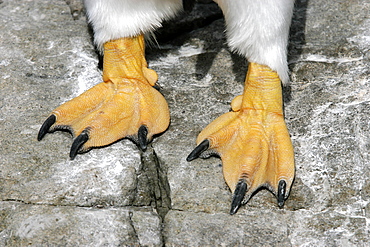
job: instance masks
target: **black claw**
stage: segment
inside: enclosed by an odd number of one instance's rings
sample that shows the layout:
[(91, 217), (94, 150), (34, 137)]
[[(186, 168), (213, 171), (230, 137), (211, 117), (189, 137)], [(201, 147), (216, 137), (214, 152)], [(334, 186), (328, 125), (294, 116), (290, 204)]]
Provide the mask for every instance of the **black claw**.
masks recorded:
[(143, 125), (139, 128), (138, 133), (138, 144), (140, 148), (144, 151), (146, 150), (148, 142), (147, 136), (148, 134), (148, 130), (146, 126), (144, 125)]
[(72, 144), (70, 152), (70, 155), (69, 155), (72, 161), (74, 159), (83, 145), (83, 144), (87, 142), (89, 138), (88, 133), (84, 131), (76, 138)]
[(236, 213), (241, 205), (246, 193), (247, 189), (247, 185), (244, 179), (240, 179), (238, 183), (234, 192), (233, 198), (231, 206), (230, 215), (232, 215)]
[(199, 157), (202, 153), (208, 149), (210, 144), (209, 142), (210, 141), (206, 139), (200, 143), (189, 155), (186, 160), (188, 161), (188, 162), (193, 160)]
[(54, 115), (52, 115), (48, 117), (41, 127), (39, 131), (37, 139), (38, 141), (42, 140), (42, 139), (46, 134), (49, 130), (52, 125), (56, 122), (56, 116)]
[(159, 85), (155, 84), (154, 86), (151, 86), (158, 91), (160, 91), (160, 89), (161, 89)]
[(286, 182), (284, 180), (280, 180), (278, 185), (277, 198), (278, 205), (281, 209), (284, 206), (286, 190)]

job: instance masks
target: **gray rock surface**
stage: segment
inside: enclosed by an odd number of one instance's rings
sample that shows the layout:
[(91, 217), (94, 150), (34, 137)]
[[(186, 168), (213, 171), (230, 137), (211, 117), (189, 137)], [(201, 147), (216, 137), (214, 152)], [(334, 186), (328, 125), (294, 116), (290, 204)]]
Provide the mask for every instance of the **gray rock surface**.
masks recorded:
[[(79, 1), (47, 0), (2, 0), (0, 4), (0, 222), (0, 246), (252, 246), (369, 246), (370, 212), (370, 19), (370, 3), (366, 0), (344, 1), (337, 0), (326, 2), (315, 0), (297, 2), (291, 35), (290, 54), (291, 84), (284, 88), (285, 116), (294, 143), (297, 173), (291, 194), (283, 210), (276, 207), (276, 200), (270, 192), (263, 190), (257, 194), (233, 216), (228, 215), (231, 195), (223, 179), (221, 161), (217, 158), (187, 162), (185, 158), (195, 146), (195, 137), (209, 122), (230, 109), (230, 101), (242, 92), (247, 63), (241, 58), (228, 51), (223, 31), (224, 24), (219, 12), (213, 5), (198, 5), (194, 13), (181, 21), (168, 23), (165, 29), (159, 31), (163, 36), (159, 47), (148, 50), (148, 64), (158, 72), (161, 90), (168, 102), (171, 112), (171, 125), (167, 131), (156, 139), (145, 153), (140, 152), (134, 144), (125, 140), (101, 149), (94, 149), (70, 162), (68, 154), (72, 140), (66, 132), (49, 133), (40, 143), (36, 139), (38, 130), (51, 110), (101, 81), (101, 73), (97, 67), (98, 59), (91, 42), (91, 36)], [(179, 24), (183, 32), (193, 30), (183, 34), (173, 32)], [(201, 12), (206, 12), (206, 18), (200, 16)]]

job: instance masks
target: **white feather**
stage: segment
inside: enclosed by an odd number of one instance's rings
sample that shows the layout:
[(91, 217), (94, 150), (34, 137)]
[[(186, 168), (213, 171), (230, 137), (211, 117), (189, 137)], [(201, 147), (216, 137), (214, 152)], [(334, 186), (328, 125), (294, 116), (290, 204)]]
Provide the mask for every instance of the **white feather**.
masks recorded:
[[(267, 65), (272, 69), (278, 72), (279, 76), (283, 83), (289, 82), (287, 59), (287, 46), (289, 30), (292, 14), (294, 4), (294, 0), (215, 0), (221, 8), (225, 17), (228, 42), (231, 49), (246, 57), (247, 61)], [(94, 36), (95, 44), (101, 49), (103, 44), (108, 41), (124, 37), (128, 37), (152, 31), (161, 26), (161, 22), (165, 19), (172, 17), (182, 8), (182, 0), (85, 0), (85, 5), (89, 20), (92, 24), (94, 31)]]
[(100, 50), (104, 43), (108, 41), (124, 37), (130, 37), (135, 36), (141, 33), (146, 33), (160, 27), (163, 20), (174, 16), (178, 11), (182, 9), (182, 0), (84, 0), (89, 22), (92, 24), (94, 32), (94, 41)]
[(278, 74), (283, 83), (287, 83), (289, 81), (287, 61), (287, 46), (289, 31), (294, 4), (294, 0), (215, 0), (223, 11), (225, 18), (228, 43), (231, 48), (247, 58), (249, 62), (255, 62), (261, 64), (267, 65), (272, 69), (278, 72)]

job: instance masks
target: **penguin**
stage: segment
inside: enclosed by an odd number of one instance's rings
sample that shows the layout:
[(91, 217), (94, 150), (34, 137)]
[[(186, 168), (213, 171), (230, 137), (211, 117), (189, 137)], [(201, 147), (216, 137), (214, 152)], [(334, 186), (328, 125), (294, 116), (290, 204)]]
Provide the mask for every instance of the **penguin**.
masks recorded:
[[(292, 186), (295, 171), (293, 146), (284, 119), (282, 93), (282, 85), (289, 82), (287, 58), (288, 35), (293, 12), (294, 0), (214, 0), (222, 10), (225, 19), (227, 42), (231, 50), (243, 56), (249, 62), (243, 92), (231, 101), (231, 111), (220, 116), (203, 129), (197, 138), (196, 146), (186, 159), (190, 162), (209, 153), (217, 154), (222, 159), (224, 179), (233, 194), (230, 210), (230, 214), (235, 214), (242, 204), (247, 203), (253, 193), (262, 187), (269, 189), (276, 196), (278, 206), (283, 207)], [(49, 132), (61, 129), (68, 129), (75, 138), (70, 149), (70, 158), (74, 159), (78, 153), (86, 152), (92, 148), (105, 146), (123, 138), (131, 138), (144, 152), (154, 135), (164, 132), (170, 124), (170, 113), (165, 97), (154, 88), (158, 77), (155, 71), (149, 68), (145, 56), (145, 35), (161, 27), (163, 21), (171, 19), (184, 9), (188, 10), (194, 5), (194, 0), (84, 0), (88, 20), (94, 30), (94, 42), (99, 51), (104, 55), (102, 82), (53, 110), (41, 127), (38, 136), (39, 141)]]

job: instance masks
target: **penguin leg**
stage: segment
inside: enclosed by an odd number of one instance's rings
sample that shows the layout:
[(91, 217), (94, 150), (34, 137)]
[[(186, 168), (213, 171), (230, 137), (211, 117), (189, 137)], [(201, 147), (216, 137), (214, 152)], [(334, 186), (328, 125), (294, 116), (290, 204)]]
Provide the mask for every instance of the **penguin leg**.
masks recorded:
[(261, 187), (266, 187), (276, 196), (279, 207), (283, 206), (288, 194), (294, 178), (294, 152), (288, 131), (284, 119), (282, 101), (282, 91), (281, 84), (278, 74), (267, 66), (255, 63), (250, 63), (247, 73), (243, 95), (237, 96), (231, 103), (232, 111), (221, 116), (208, 125), (199, 135), (197, 139), (198, 145), (188, 157), (188, 162), (209, 152), (216, 153), (221, 157), (223, 165), (223, 174), (226, 182), (234, 194), (230, 214), (235, 214), (242, 203), (246, 203), (252, 194)]
[(128, 137), (136, 141), (141, 148), (145, 150), (147, 144), (153, 136), (166, 130), (169, 124), (170, 119), (168, 105), (162, 94), (153, 87), (157, 80), (156, 72), (147, 68), (147, 63), (145, 59), (145, 46), (143, 34), (138, 36), (118, 39), (106, 42), (104, 46), (103, 81), (79, 96), (65, 103), (54, 110), (42, 126), (37, 137), (40, 141), (47, 132), (63, 129), (67, 129), (76, 137), (71, 147), (70, 156), (73, 160), (78, 153), (87, 151), (91, 148), (105, 146), (123, 138)]

